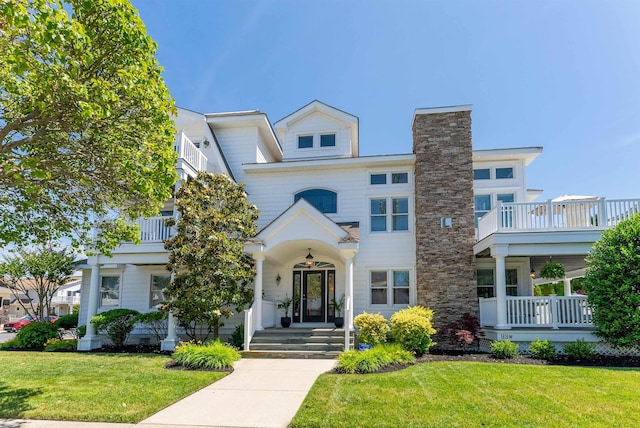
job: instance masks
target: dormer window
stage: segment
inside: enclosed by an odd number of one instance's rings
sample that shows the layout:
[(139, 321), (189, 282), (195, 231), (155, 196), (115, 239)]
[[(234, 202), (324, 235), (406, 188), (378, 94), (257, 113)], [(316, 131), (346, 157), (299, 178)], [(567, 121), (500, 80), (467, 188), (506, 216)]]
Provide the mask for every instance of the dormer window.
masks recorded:
[(320, 137), (320, 147), (335, 147), (336, 145), (336, 135), (334, 134), (321, 134)]
[(298, 148), (300, 149), (309, 148), (313, 148), (313, 135), (308, 135), (306, 136), (298, 136)]

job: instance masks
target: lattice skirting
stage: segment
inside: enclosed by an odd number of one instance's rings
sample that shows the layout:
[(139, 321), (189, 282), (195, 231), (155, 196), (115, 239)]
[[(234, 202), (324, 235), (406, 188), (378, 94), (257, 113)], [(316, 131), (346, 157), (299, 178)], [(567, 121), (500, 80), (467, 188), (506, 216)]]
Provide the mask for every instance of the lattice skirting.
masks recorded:
[[(640, 347), (625, 348), (621, 349), (614, 348), (603, 342), (589, 342), (594, 345), (596, 354), (607, 356), (625, 357), (630, 356), (636, 357), (640, 356)], [(490, 352), (491, 344), (493, 340), (485, 338), (480, 338), (479, 349), (482, 352)], [(519, 352), (522, 354), (528, 354), (528, 349), (530, 342), (525, 343), (523, 342), (516, 342), (519, 346)], [(563, 354), (563, 348), (568, 342), (554, 342), (558, 353)]]

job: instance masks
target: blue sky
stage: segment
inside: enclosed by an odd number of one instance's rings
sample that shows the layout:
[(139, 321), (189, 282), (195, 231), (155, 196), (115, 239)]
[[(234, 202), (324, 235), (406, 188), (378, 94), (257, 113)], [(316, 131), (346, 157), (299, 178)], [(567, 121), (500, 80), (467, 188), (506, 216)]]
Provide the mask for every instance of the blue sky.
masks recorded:
[(165, 69), (164, 77), (178, 106), (202, 112), (261, 109), (273, 123), (315, 98), (360, 117), (360, 153), (367, 155), (411, 152), (411, 119), (416, 108), (472, 104), (473, 144), (476, 149), (530, 146), (544, 146), (543, 154), (528, 168), (528, 187), (544, 189), (543, 200), (565, 194), (597, 195), (612, 198), (640, 198), (638, 171), (640, 152), (640, 2), (634, 0), (494, 1), (412, 1), (278, 0), (271, 1), (133, 0), (150, 34), (158, 44), (158, 60)]

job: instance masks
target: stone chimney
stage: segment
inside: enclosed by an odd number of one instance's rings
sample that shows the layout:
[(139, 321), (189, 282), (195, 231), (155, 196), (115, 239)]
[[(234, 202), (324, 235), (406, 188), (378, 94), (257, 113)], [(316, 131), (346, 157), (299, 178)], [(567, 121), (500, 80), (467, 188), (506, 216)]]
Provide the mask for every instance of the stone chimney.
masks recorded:
[(415, 173), (415, 207), (417, 303), (433, 309), (435, 313), (434, 326), (439, 332), (449, 323), (458, 320), (466, 311), (478, 317), (478, 303), (476, 285), (476, 273), (473, 250), (475, 239), (471, 124), (471, 105), (416, 110), (413, 122), (413, 151), (416, 156)]

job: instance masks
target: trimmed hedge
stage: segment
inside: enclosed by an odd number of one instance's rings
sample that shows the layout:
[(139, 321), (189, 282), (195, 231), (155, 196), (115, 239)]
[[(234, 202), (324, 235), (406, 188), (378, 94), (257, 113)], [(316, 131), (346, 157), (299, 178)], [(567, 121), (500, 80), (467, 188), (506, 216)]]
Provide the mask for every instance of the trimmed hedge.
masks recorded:
[(380, 313), (376, 314), (372, 314), (364, 312), (354, 318), (354, 323), (359, 331), (358, 336), (359, 342), (374, 346), (383, 343), (387, 342), (387, 335), (390, 330), (387, 320)]
[(433, 311), (421, 306), (413, 306), (399, 311), (393, 314), (390, 321), (391, 327), (391, 338), (393, 342), (401, 344), (405, 350), (421, 355), (427, 352), (430, 347), (434, 345), (431, 338), (436, 332), (432, 325)]

